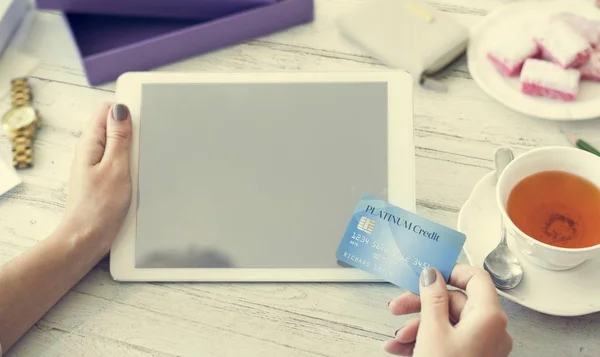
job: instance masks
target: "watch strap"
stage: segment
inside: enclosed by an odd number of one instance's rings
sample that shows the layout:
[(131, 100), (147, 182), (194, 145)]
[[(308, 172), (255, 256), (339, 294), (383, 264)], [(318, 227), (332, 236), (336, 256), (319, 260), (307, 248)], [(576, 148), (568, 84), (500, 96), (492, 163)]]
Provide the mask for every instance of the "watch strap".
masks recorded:
[(13, 166), (18, 169), (23, 169), (33, 167), (33, 138), (36, 127), (36, 123), (32, 123), (32, 124), (24, 128), (19, 129), (13, 132), (12, 137), (12, 146)]
[[(23, 169), (33, 167), (33, 141), (39, 122), (39, 117), (35, 122), (23, 128), (16, 130), (11, 134), (12, 144), (13, 167), (17, 169)], [(32, 97), (31, 88), (26, 78), (18, 78), (11, 81), (11, 89), (12, 107), (19, 107), (29, 105), (32, 101)]]
[(31, 103), (32, 99), (31, 89), (26, 78), (19, 78), (11, 81), (11, 87), (12, 107), (18, 107), (29, 104)]

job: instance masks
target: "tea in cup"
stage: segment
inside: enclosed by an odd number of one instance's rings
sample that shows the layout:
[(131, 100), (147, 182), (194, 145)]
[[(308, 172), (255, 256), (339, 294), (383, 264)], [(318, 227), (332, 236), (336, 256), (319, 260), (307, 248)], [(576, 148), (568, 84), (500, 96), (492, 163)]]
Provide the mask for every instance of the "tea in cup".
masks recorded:
[(497, 200), (508, 232), (514, 239), (522, 253), (534, 263), (544, 268), (554, 270), (564, 270), (576, 267), (588, 259), (600, 256), (600, 157), (579, 149), (567, 147), (546, 147), (532, 150), (516, 158), (506, 168), (499, 178), (496, 189)]

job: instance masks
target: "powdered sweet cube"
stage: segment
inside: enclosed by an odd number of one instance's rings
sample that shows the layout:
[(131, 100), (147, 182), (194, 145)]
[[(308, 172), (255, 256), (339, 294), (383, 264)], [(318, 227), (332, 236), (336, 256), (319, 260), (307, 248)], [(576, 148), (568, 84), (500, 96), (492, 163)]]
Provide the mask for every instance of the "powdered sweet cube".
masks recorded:
[(545, 27), (535, 35), (534, 39), (542, 51), (545, 57), (550, 59), (564, 68), (570, 68), (577, 67), (584, 64), (588, 61), (592, 51), (591, 47), (587, 40), (580, 35), (567, 24), (561, 21), (549, 21)]
[(498, 43), (488, 52), (487, 57), (495, 66), (502, 73), (507, 76), (514, 76), (518, 75), (526, 59), (537, 56), (540, 53), (536, 43), (530, 38), (521, 36), (514, 38), (510, 37)]
[(533, 96), (540, 96), (567, 101), (573, 101), (577, 96), (579, 89), (580, 71), (573, 69), (564, 69), (554, 63), (536, 59), (529, 59), (525, 61), (520, 78), (521, 89), (523, 93)]
[(592, 54), (589, 61), (579, 69), (581, 74), (582, 78), (587, 80), (600, 81), (600, 49)]
[(600, 45), (600, 21), (592, 21), (582, 16), (575, 14), (567, 12), (563, 12), (558, 14), (553, 17), (553, 20), (565, 22), (567, 24), (581, 36), (587, 40), (590, 45), (594, 48), (598, 48)]

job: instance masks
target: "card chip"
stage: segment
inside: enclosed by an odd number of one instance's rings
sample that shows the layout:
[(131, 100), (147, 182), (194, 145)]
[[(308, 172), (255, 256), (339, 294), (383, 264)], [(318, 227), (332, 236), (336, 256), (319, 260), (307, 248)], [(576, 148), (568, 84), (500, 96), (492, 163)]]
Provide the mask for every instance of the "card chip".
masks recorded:
[(370, 234), (372, 233), (375, 227), (376, 223), (377, 222), (373, 220), (363, 216), (359, 221), (357, 228), (360, 230)]

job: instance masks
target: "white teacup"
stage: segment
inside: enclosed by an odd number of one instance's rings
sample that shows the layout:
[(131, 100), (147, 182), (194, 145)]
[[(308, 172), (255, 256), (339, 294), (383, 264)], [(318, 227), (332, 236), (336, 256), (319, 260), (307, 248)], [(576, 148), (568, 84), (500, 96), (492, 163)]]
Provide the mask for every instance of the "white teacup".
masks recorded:
[(538, 172), (547, 171), (564, 171), (585, 178), (600, 188), (600, 157), (579, 149), (570, 147), (546, 147), (532, 150), (515, 158), (505, 169), (497, 181), (496, 196), (507, 231), (514, 239), (522, 253), (538, 266), (552, 270), (565, 270), (573, 268), (591, 258), (600, 256), (600, 244), (591, 247), (574, 249), (557, 247), (543, 243), (525, 234), (512, 222), (507, 213), (506, 206), (509, 195), (514, 186), (523, 179)]

